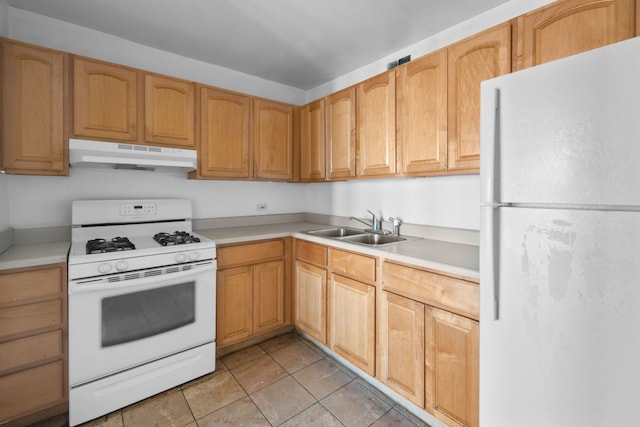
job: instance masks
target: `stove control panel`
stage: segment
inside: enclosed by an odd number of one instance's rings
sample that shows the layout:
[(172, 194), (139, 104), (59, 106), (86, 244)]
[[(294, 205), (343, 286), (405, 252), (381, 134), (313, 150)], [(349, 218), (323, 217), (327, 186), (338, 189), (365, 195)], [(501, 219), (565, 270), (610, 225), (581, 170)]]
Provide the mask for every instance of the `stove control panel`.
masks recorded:
[(156, 215), (156, 203), (126, 203), (120, 205), (120, 215), (123, 216), (149, 215)]

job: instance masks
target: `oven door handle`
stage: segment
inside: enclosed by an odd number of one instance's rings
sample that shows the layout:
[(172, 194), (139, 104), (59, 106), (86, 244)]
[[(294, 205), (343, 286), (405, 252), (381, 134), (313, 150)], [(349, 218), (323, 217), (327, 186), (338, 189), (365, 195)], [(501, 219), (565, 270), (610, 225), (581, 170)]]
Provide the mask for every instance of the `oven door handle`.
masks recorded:
[(211, 274), (215, 282), (216, 267), (212, 260), (212, 262), (200, 265), (194, 268), (174, 273), (170, 273), (120, 281), (115, 282), (79, 283), (75, 281), (69, 282), (69, 295), (101, 291), (105, 291), (125, 288), (131, 291), (145, 290), (151, 288), (158, 287), (158, 282), (166, 282), (166, 286), (170, 285), (201, 274)]

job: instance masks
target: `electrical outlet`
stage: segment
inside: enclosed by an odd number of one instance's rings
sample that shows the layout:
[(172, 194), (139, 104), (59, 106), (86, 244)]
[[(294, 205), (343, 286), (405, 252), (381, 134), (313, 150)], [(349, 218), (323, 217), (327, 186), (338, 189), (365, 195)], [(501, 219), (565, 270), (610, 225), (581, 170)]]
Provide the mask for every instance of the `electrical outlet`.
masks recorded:
[(268, 207), (268, 204), (263, 202), (264, 203), (257, 203), (257, 211), (267, 211)]

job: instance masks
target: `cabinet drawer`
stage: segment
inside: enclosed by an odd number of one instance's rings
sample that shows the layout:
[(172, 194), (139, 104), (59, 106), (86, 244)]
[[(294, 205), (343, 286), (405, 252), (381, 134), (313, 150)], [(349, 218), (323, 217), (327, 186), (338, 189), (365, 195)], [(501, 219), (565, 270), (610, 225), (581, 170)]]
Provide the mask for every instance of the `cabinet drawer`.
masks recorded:
[(0, 371), (8, 371), (20, 367), (62, 355), (62, 332), (58, 330), (51, 332), (42, 334), (0, 344)]
[(437, 307), (475, 319), (479, 319), (479, 287), (477, 283), (449, 277), (422, 270), (384, 261), (382, 268), (382, 281), (383, 289), (424, 303), (428, 305)]
[(52, 363), (6, 376), (0, 378), (0, 425), (5, 421), (10, 420), (61, 402), (65, 399), (63, 375), (63, 365), (61, 361)]
[(332, 271), (335, 273), (346, 276), (351, 277), (360, 281), (375, 282), (376, 278), (376, 259), (377, 258), (334, 249), (330, 249), (329, 254)]
[(44, 302), (0, 309), (0, 339), (13, 335), (26, 333), (32, 331), (61, 325), (62, 321), (62, 305), (61, 300), (58, 299)]
[(15, 302), (19, 302), (31, 299), (57, 295), (61, 293), (62, 289), (61, 274), (60, 267), (40, 270), (20, 272), (16, 273), (0, 274), (0, 305), (10, 304)]
[(321, 245), (300, 240), (296, 240), (296, 259), (320, 266), (326, 266), (327, 262), (327, 248)]
[(255, 243), (222, 247), (217, 249), (218, 268), (255, 263), (260, 261), (283, 257), (285, 252), (283, 240), (272, 240)]

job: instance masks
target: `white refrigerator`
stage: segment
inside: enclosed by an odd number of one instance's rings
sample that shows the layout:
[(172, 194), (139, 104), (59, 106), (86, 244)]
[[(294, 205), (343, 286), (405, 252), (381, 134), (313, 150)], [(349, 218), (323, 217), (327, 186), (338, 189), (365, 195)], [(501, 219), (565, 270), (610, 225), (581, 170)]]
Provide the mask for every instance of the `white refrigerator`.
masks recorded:
[(539, 427), (640, 426), (640, 37), (605, 47), (483, 82), (481, 89), (481, 153), (480, 308), (480, 427)]

